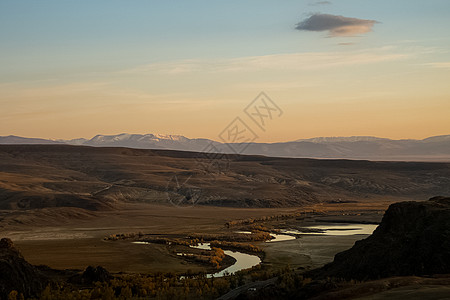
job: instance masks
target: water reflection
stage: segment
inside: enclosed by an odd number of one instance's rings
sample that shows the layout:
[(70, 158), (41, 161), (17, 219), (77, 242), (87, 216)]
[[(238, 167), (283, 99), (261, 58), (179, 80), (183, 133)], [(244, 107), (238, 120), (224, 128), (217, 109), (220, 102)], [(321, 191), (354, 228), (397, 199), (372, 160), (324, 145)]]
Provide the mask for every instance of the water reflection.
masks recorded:
[[(271, 234), (273, 233), (269, 234), (274, 237), (273, 239), (265, 241), (268, 242), (278, 242), (291, 240), (295, 240), (296, 238), (295, 236), (283, 234)], [(284, 232), (287, 233), (291, 233), (289, 232)]]
[(337, 236), (360, 235), (371, 235), (378, 225), (368, 224), (329, 224), (325, 225), (308, 226), (303, 228), (303, 230), (282, 230), (282, 232), (289, 234), (314, 235), (324, 235)]

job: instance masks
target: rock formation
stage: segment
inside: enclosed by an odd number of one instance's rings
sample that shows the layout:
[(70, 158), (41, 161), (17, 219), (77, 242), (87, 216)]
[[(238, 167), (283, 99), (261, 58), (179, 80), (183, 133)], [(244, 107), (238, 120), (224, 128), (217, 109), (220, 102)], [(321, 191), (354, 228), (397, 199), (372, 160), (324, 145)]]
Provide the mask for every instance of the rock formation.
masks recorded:
[(348, 279), (357, 279), (361, 280), (382, 278), (395, 276), (442, 274), (450, 273), (450, 198), (442, 197), (433, 197), (429, 201), (417, 202), (404, 202), (392, 204), (386, 212), (379, 226), (372, 235), (365, 239), (357, 242), (351, 249), (337, 254), (333, 262), (314, 272), (320, 276), (338, 277)]
[(2, 238), (0, 241), (0, 299), (7, 299), (8, 294), (13, 290), (23, 294), (25, 298), (36, 296), (45, 288), (48, 283), (48, 279), (35, 267), (27, 262), (20, 253), (14, 246), (11, 240), (7, 238)]

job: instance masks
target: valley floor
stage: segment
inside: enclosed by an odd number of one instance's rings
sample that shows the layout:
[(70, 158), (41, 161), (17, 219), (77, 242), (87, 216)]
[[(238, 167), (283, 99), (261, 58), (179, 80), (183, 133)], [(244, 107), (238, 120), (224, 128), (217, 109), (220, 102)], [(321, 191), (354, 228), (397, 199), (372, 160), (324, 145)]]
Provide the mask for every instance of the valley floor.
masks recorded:
[[(198, 206), (186, 208), (160, 205), (136, 204), (128, 204), (120, 209), (86, 214), (75, 213), (76, 217), (72, 218), (68, 208), (63, 212), (58, 209), (49, 209), (29, 211), (21, 215), (8, 216), (8, 212), (3, 211), (2, 227), (0, 236), (11, 238), (27, 260), (34, 265), (47, 265), (56, 269), (84, 269), (90, 265), (100, 265), (112, 272), (169, 272), (182, 273), (188, 271), (206, 271), (204, 265), (188, 261), (171, 253), (166, 245), (157, 244), (141, 245), (132, 243), (128, 240), (104, 241), (105, 237), (113, 234), (141, 232), (147, 234), (159, 235), (217, 234), (230, 232), (239, 228), (228, 228), (224, 225), (230, 221), (301, 213), (302, 217), (256, 222), (260, 225), (276, 228), (309, 224), (319, 224), (323, 222), (379, 222), (384, 211), (391, 202), (387, 200), (374, 203), (345, 203), (321, 205), (299, 208), (256, 208), (258, 209)], [(275, 243), (256, 242), (266, 253), (262, 263), (275, 268), (281, 268), (287, 265), (302, 269), (309, 269), (318, 267), (332, 260), (335, 254), (351, 247), (356, 240), (364, 238), (364, 236), (339, 236), (327, 237), (310, 235), (295, 240)]]

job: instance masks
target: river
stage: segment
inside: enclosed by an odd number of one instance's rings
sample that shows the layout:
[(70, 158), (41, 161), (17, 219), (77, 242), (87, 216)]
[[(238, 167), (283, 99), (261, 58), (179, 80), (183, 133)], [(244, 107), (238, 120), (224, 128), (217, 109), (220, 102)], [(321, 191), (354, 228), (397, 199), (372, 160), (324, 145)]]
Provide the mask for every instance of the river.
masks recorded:
[[(284, 229), (280, 230), (281, 234), (275, 234), (271, 233), (273, 239), (266, 241), (267, 243), (282, 242), (296, 239), (296, 235), (314, 235), (337, 236), (364, 235), (370, 235), (376, 229), (377, 225), (365, 224), (328, 224), (326, 225), (317, 225), (304, 227), (300, 230), (296, 230), (292, 229), (288, 230)], [(225, 250), (224, 253), (234, 258), (236, 262), (227, 268), (218, 272), (207, 274), (207, 277), (221, 277), (229, 274), (233, 274), (239, 271), (251, 268), (260, 264), (261, 260), (258, 256), (230, 250)], [(189, 246), (193, 248), (207, 250), (211, 250), (210, 243), (201, 243), (196, 246)], [(142, 242), (136, 241), (135, 244), (150, 244), (147, 242)], [(237, 233), (251, 234), (251, 232), (243, 231)], [(177, 253), (177, 255), (183, 255), (183, 253)]]
[[(233, 274), (238, 271), (248, 269), (256, 266), (261, 263), (261, 259), (257, 256), (230, 250), (225, 250), (224, 253), (236, 259), (235, 263), (227, 268), (218, 272), (209, 274), (206, 276), (210, 277), (214, 276), (215, 277), (221, 277), (228, 274)], [(202, 243), (196, 246), (189, 246), (193, 248), (207, 250), (211, 250), (210, 243)]]

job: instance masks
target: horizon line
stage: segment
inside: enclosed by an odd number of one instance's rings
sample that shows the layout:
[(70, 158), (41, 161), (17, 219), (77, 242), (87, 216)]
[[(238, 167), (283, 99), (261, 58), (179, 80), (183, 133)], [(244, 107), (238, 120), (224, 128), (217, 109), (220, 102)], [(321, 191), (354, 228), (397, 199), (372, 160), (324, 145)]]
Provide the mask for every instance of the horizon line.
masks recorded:
[[(13, 137), (28, 139), (40, 139), (49, 141), (60, 142), (66, 142), (74, 140), (78, 140), (82, 139), (88, 141), (89, 141), (99, 136), (105, 136), (107, 137), (125, 135), (139, 135), (143, 136), (147, 135), (162, 136), (173, 136), (182, 137), (186, 138), (190, 140), (208, 140), (219, 143), (228, 144), (211, 138), (199, 137), (192, 138), (181, 134), (174, 134), (152, 133), (127, 133), (123, 132), (116, 134), (96, 134), (91, 138), (87, 138), (81, 137), (65, 139), (61, 138), (50, 138), (36, 137), (22, 136), (13, 134), (7, 135), (0, 135), (0, 138)], [(397, 141), (422, 141), (431, 138), (439, 137), (450, 136), (450, 132), (449, 134), (442, 134), (427, 136), (423, 138), (389, 138), (376, 136), (366, 135), (359, 135), (337, 136), (317, 136), (306, 138), (301, 138), (293, 140), (272, 142), (265, 142), (263, 141), (259, 142), (255, 141), (248, 144), (267, 144), (288, 143), (306, 141), (315, 139), (328, 138), (371, 138), (384, 140)]]

